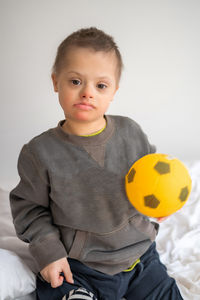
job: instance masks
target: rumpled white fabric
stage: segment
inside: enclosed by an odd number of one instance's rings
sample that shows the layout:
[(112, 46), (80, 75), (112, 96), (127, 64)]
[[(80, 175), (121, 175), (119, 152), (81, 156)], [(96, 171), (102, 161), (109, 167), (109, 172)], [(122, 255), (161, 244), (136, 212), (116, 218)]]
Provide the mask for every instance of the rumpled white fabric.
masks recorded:
[(34, 291), (35, 289), (35, 275), (21, 259), (18, 255), (13, 252), (8, 250), (0, 249), (0, 300), (6, 300), (17, 299), (17, 297), (25, 296)]
[(177, 285), (178, 285), (184, 300), (200, 300), (200, 161), (193, 163), (186, 163), (192, 179), (192, 191), (188, 200), (183, 208), (168, 218), (167, 220), (160, 224), (160, 230), (157, 239), (157, 249), (160, 254), (161, 261), (166, 265), (169, 275), (176, 279)]
[(0, 189), (0, 300), (23, 300), (34, 299), (32, 292), (34, 292), (36, 285), (36, 281), (34, 272), (35, 270), (35, 264), (28, 250), (28, 244), (23, 242), (17, 238), (12, 220), (11, 212), (9, 202), (9, 192)]

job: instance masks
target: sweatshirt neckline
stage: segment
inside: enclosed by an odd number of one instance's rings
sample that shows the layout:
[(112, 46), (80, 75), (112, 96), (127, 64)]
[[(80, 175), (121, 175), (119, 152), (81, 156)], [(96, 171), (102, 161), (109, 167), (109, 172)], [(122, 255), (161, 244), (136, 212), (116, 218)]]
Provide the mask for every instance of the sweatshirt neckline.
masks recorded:
[(108, 115), (105, 116), (106, 120), (106, 124), (107, 123), (106, 127), (100, 134), (92, 136), (79, 136), (67, 133), (63, 130), (62, 126), (65, 121), (66, 120), (61, 120), (56, 128), (56, 131), (59, 136), (66, 141), (70, 142), (77, 145), (84, 146), (88, 145), (95, 146), (103, 144), (108, 140), (113, 133), (114, 129), (114, 122), (112, 118)]

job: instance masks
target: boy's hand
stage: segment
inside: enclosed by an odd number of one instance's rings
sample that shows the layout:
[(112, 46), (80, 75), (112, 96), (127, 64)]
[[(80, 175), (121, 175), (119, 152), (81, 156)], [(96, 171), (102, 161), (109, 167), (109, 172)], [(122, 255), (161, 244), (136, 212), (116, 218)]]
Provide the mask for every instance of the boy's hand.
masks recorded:
[[(61, 286), (63, 283), (64, 278), (65, 276), (66, 281), (73, 284), (74, 283), (72, 273), (70, 269), (69, 263), (65, 257), (51, 263), (41, 270), (40, 273), (46, 282), (51, 283), (51, 287), (54, 288)], [(64, 277), (62, 276), (60, 274), (62, 271), (64, 274)]]
[(168, 217), (169, 216), (165, 217), (162, 217), (156, 218), (157, 222), (161, 223), (161, 222), (165, 221)]

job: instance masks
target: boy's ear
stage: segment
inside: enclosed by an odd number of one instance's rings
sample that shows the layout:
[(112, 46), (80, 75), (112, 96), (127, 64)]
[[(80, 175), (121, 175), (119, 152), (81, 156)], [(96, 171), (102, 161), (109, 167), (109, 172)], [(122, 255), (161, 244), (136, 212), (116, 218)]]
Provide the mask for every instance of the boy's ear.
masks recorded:
[(53, 72), (51, 76), (54, 88), (54, 91), (57, 92), (58, 92), (57, 81), (56, 74), (54, 73)]

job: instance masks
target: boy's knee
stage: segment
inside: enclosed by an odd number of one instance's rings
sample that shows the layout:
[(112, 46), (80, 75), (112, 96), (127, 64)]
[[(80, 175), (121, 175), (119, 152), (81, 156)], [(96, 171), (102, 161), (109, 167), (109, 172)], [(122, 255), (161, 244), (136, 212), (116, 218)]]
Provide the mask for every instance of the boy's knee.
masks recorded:
[(67, 300), (74, 300), (78, 299), (93, 300), (97, 300), (97, 299), (92, 292), (87, 291), (85, 288), (78, 288), (78, 289), (70, 291), (69, 296)]

